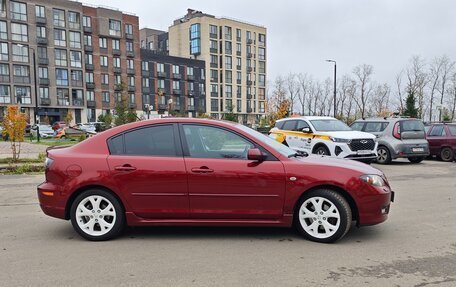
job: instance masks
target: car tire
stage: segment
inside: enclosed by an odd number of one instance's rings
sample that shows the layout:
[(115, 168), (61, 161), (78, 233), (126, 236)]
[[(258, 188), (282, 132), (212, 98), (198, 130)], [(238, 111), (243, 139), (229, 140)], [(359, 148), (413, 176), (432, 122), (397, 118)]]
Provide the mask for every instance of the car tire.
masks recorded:
[(112, 239), (119, 235), (125, 226), (125, 216), (122, 205), (114, 195), (107, 191), (100, 189), (91, 189), (83, 192), (76, 197), (71, 206), (70, 214), (72, 226), (79, 235), (84, 238), (91, 241), (102, 241)]
[(294, 218), (296, 227), (300, 234), (309, 240), (322, 243), (331, 243), (343, 238), (350, 228), (352, 220), (352, 212), (350, 206), (343, 196), (333, 190), (325, 189), (318, 189), (305, 193), (297, 205)]
[(323, 155), (325, 155), (329, 156), (330, 154), (329, 149), (325, 146), (320, 146), (314, 150), (314, 154)]
[(440, 154), (439, 156), (441, 160), (446, 162), (450, 162), (454, 160), (454, 153), (451, 147), (445, 147), (441, 149)]
[(412, 163), (416, 164), (421, 162), (426, 158), (424, 157), (409, 157), (408, 160)]
[(377, 148), (377, 163), (382, 164), (387, 164), (391, 163), (392, 159), (391, 160), (391, 155), (388, 148), (384, 146), (381, 146)]

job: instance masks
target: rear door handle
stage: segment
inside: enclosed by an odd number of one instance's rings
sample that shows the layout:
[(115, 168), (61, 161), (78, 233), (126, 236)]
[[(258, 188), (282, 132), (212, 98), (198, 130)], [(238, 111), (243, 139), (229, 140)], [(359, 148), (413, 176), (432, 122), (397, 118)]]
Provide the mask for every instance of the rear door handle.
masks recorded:
[(136, 170), (136, 167), (134, 167), (128, 164), (125, 164), (121, 166), (116, 166), (114, 169), (118, 171), (132, 171)]
[(190, 170), (194, 173), (210, 173), (214, 172), (214, 170), (207, 168), (209, 167), (203, 166), (199, 168), (193, 168)]

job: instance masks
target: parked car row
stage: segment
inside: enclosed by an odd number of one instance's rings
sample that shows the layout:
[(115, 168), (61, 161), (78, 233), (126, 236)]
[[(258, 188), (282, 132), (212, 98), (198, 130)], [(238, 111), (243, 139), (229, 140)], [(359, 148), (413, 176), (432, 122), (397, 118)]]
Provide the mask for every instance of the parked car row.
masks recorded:
[(451, 161), (455, 159), (456, 149), (456, 124), (437, 123), (426, 127), (421, 120), (412, 118), (398, 117), (361, 119), (357, 120), (349, 127), (337, 119), (330, 117), (295, 117), (278, 120), (269, 133), (270, 137), (288, 146), (294, 150), (323, 155), (329, 155), (343, 158), (359, 160), (368, 163), (374, 160), (381, 164), (389, 164), (393, 159), (406, 158), (413, 163), (418, 163), (430, 156), (436, 156), (445, 161)]

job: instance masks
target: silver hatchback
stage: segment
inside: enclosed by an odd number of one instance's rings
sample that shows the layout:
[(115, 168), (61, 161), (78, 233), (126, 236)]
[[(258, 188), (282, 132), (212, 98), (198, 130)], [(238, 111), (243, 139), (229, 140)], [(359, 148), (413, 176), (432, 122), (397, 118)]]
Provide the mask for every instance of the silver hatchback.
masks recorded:
[(360, 119), (351, 124), (351, 129), (371, 133), (376, 135), (378, 143), (377, 154), (377, 162), (383, 164), (389, 164), (393, 159), (402, 158), (406, 158), (413, 163), (419, 163), (429, 155), (429, 145), (425, 133), (424, 125), (421, 120), (417, 119), (396, 117), (390, 118), (378, 118)]

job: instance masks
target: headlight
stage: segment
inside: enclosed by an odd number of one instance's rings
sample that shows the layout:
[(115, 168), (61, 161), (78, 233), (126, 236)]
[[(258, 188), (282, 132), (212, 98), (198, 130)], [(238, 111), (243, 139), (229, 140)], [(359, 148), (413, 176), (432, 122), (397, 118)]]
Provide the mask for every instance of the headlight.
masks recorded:
[(362, 180), (362, 181), (370, 185), (379, 187), (383, 186), (387, 185), (386, 184), (382, 177), (377, 175), (364, 175), (359, 178)]
[(346, 139), (340, 138), (330, 137), (330, 139), (334, 142), (344, 143), (348, 143), (352, 140), (349, 139)]

